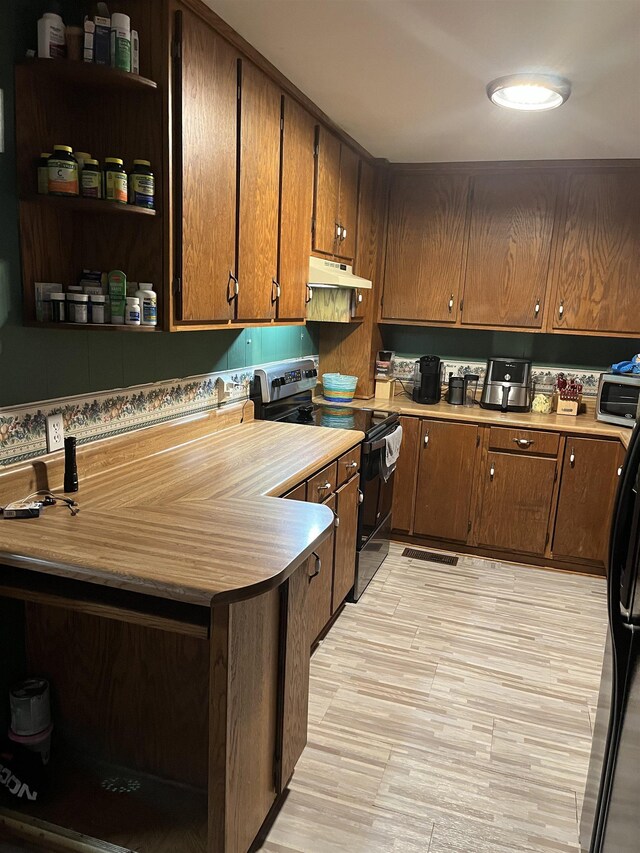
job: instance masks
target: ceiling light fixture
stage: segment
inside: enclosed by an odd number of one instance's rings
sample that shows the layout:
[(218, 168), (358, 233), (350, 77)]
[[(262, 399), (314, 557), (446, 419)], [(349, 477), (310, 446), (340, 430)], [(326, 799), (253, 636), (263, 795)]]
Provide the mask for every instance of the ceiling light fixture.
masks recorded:
[(537, 74), (514, 74), (498, 78), (490, 82), (487, 87), (487, 94), (492, 103), (502, 107), (524, 111), (543, 111), (560, 107), (568, 98), (571, 91), (571, 85), (569, 80), (558, 76)]

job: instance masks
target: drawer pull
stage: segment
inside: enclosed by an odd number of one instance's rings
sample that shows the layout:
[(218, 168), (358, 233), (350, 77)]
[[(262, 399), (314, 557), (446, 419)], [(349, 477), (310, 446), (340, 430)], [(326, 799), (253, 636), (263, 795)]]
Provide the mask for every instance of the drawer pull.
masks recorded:
[(272, 303), (277, 301), (280, 297), (281, 293), (281, 288), (279, 284), (276, 279), (272, 279)]
[(330, 482), (326, 482), (326, 483), (318, 485), (317, 488), (318, 492), (322, 491), (327, 490), (331, 488), (331, 484)]
[(347, 469), (355, 469), (359, 466), (358, 465), (357, 461), (344, 461), (343, 463)]
[(363, 302), (363, 296), (362, 294), (358, 292), (357, 297), (357, 301), (359, 304)]
[(564, 314), (564, 300), (561, 300), (560, 303), (558, 311), (560, 319), (561, 318), (562, 318)]
[(340, 224), (336, 222), (336, 237), (337, 239), (341, 239), (342, 232), (342, 228)]
[(346, 227), (342, 227), (341, 240), (343, 241), (345, 240), (347, 235), (347, 231)]
[(311, 287), (307, 284), (306, 287), (307, 291), (307, 295), (305, 301), (307, 305), (312, 299), (313, 297), (313, 291)]
[(540, 299), (537, 299), (536, 302), (535, 306), (534, 311), (535, 316), (537, 317), (540, 311)]
[(619, 466), (617, 470), (617, 475), (620, 476), (622, 475), (623, 467), (624, 466)]
[(429, 442), (429, 435), (427, 432), (424, 437), (424, 444), (425, 448), (428, 444)]
[(237, 277), (230, 270), (229, 275), (228, 284), (227, 301), (230, 302), (239, 295), (239, 285)]
[(534, 440), (532, 440), (521, 438), (513, 438), (513, 440), (519, 447), (523, 448), (527, 448), (534, 444)]
[(490, 481), (493, 481), (495, 473), (495, 467), (492, 465), (490, 469)]
[(309, 578), (311, 579), (315, 577), (319, 574), (321, 569), (322, 563), (321, 559), (314, 550), (313, 555), (315, 559), (314, 562), (314, 569), (313, 573), (309, 574)]
[(575, 464), (575, 451), (573, 447), (569, 458), (570, 466), (573, 468)]

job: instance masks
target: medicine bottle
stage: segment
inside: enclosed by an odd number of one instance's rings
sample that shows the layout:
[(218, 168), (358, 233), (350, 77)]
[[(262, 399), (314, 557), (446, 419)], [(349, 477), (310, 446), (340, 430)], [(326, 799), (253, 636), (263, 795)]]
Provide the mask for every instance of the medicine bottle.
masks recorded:
[(80, 175), (81, 189), (81, 193), (83, 197), (98, 198), (102, 198), (102, 175), (98, 161), (94, 159), (87, 159)]
[(154, 175), (150, 167), (150, 161), (137, 159), (133, 161), (134, 167), (133, 171), (129, 174), (129, 203), (138, 206), (150, 209), (154, 209), (154, 198), (155, 182)]
[(140, 314), (140, 300), (136, 297), (126, 297), (125, 322), (128, 325), (141, 325)]
[(157, 325), (157, 295), (153, 289), (152, 283), (141, 283), (139, 288), (136, 292), (136, 296), (139, 300), (140, 306), (140, 319), (142, 325), (154, 326)]
[(114, 201), (127, 204), (127, 175), (123, 165), (123, 160), (118, 158), (109, 157), (105, 159), (104, 175), (105, 197), (107, 200)]
[(48, 171), (48, 184), (49, 194), (60, 196), (78, 196), (79, 192), (78, 169), (78, 163), (73, 155), (71, 146), (55, 145), (53, 153), (47, 161)]
[(51, 155), (50, 153), (41, 153), (37, 166), (37, 188), (38, 194), (49, 194), (49, 185), (48, 162)]

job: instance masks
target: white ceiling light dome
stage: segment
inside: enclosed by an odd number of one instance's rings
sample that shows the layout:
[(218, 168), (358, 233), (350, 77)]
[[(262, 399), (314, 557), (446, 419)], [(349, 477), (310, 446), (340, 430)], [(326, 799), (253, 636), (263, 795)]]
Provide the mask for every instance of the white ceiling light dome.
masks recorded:
[(498, 78), (490, 82), (487, 87), (487, 94), (492, 103), (499, 106), (522, 111), (545, 111), (559, 107), (567, 100), (571, 92), (571, 85), (570, 81), (559, 76), (539, 74), (514, 74)]

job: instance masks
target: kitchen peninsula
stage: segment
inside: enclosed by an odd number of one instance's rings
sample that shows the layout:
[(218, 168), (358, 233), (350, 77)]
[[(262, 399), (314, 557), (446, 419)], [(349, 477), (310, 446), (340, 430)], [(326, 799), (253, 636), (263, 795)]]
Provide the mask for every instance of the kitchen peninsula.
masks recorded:
[[(51, 678), (55, 724), (51, 792), (42, 802), (28, 804), (23, 812), (0, 812), (0, 827), (31, 823), (55, 834), (52, 824), (84, 839), (88, 850), (115, 851), (134, 849), (152, 853), (246, 851), (287, 782), (306, 743), (309, 649), (305, 610), (310, 579), (319, 568), (314, 552), (332, 530), (335, 516), (327, 506), (276, 499), (362, 441), (362, 433), (253, 421), (250, 402), (85, 446), (78, 451), (80, 513), (73, 518), (64, 507), (47, 508), (40, 519), (1, 522), (0, 529), (0, 608), (4, 617), (16, 620), (24, 637), (25, 660), (20, 662), (22, 639), (13, 650), (17, 672), (22, 664)], [(0, 478), (2, 502), (40, 488), (61, 488), (61, 460), (55, 455), (8, 467)], [(105, 788), (126, 787), (129, 796), (105, 797)]]

